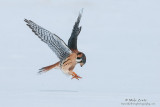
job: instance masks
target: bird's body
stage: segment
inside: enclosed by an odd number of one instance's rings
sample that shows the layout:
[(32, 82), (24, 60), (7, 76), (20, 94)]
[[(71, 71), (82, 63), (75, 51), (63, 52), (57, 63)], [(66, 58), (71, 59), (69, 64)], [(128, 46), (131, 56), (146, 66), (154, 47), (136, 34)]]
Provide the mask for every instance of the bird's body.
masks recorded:
[(51, 48), (55, 53), (60, 60), (60, 61), (52, 65), (45, 67), (41, 68), (39, 72), (45, 72), (51, 70), (53, 68), (59, 68), (66, 74), (72, 75), (72, 78), (76, 78), (77, 79), (82, 78), (76, 74), (73, 70), (78, 62), (82, 67), (84, 65), (86, 61), (86, 57), (83, 53), (78, 51), (77, 46), (77, 38), (81, 30), (81, 27), (79, 27), (80, 20), (81, 18), (81, 14), (79, 14), (78, 18), (73, 28), (73, 30), (70, 38), (68, 42), (68, 47), (65, 43), (65, 42), (56, 35), (45, 29), (35, 23), (30, 20), (24, 19), (26, 20), (24, 20), (27, 24), (37, 36)]
[(65, 73), (68, 74), (72, 74), (73, 70), (75, 67), (75, 66), (77, 63), (75, 59), (77, 58), (77, 55), (74, 53), (71, 54), (71, 55), (64, 60), (62, 62), (60, 65), (61, 70)]

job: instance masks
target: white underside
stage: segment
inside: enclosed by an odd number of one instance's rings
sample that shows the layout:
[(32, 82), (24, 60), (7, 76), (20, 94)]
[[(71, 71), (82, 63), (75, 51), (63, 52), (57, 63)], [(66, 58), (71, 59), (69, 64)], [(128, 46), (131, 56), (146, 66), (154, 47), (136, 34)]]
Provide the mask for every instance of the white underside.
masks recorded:
[(60, 69), (64, 74), (69, 75), (69, 70), (63, 70), (61, 67)]

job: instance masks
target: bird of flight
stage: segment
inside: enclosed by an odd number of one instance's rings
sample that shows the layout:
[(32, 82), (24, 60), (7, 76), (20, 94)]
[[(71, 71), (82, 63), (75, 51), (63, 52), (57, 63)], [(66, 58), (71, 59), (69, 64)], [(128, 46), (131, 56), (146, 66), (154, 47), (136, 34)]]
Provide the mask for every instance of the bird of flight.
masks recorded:
[(25, 19), (24, 21), (28, 24), (25, 24), (30, 27), (35, 34), (36, 35), (51, 48), (52, 51), (56, 54), (60, 61), (52, 65), (45, 67), (41, 68), (39, 72), (39, 73), (46, 72), (52, 69), (53, 68), (58, 68), (62, 70), (65, 74), (68, 74), (72, 76), (72, 80), (74, 78), (79, 80), (79, 79), (83, 77), (81, 77), (76, 74), (73, 70), (75, 68), (76, 64), (80, 64), (81, 68), (86, 62), (86, 58), (85, 54), (79, 51), (78, 52), (77, 45), (77, 40), (79, 33), (80, 35), (81, 29), (81, 25), (79, 28), (79, 24), (82, 16), (82, 12), (80, 12), (76, 22), (75, 23), (75, 24), (72, 31), (71, 36), (68, 41), (68, 45), (59, 37), (55, 34), (43, 28), (32, 21), (30, 20)]

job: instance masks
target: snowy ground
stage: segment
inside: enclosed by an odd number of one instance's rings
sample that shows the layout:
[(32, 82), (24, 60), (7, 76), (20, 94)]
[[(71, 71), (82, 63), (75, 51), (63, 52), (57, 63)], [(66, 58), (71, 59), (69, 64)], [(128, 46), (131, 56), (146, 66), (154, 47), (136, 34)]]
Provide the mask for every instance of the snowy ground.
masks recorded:
[[(144, 106), (141, 104), (147, 103), (152, 104), (149, 106), (160, 107), (160, 36), (160, 17), (159, 13), (160, 9), (160, 1), (156, 0), (85, 0), (56, 0), (58, 1), (50, 0), (16, 0), (12, 1), (8, 0), (0, 0), (0, 38), (0, 102), (0, 107), (82, 107), (108, 107), (132, 106), (130, 105), (122, 105), (125, 103), (140, 103), (139, 107)], [(78, 12), (84, 7), (84, 11), (81, 23), (82, 27), (82, 31), (79, 36), (78, 41), (78, 49), (86, 54), (87, 58), (87, 63), (82, 68), (78, 65), (75, 67), (75, 72), (84, 78), (80, 80), (72, 80), (57, 69), (52, 70), (44, 74), (40, 75), (37, 74), (38, 70), (42, 67), (55, 63), (58, 59), (48, 47), (48, 46), (39, 40), (24, 23), (24, 18), (30, 19), (59, 36), (66, 42), (70, 36), (74, 23), (78, 15)]]

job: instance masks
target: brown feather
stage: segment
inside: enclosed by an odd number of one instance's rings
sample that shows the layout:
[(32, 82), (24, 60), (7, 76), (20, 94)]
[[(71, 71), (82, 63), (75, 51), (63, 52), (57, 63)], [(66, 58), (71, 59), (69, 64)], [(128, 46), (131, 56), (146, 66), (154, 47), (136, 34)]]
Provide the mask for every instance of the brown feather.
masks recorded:
[(40, 69), (39, 73), (44, 72), (46, 72), (54, 68), (55, 68), (59, 67), (60, 63), (61, 62), (58, 62), (54, 64), (49, 66), (44, 67)]

